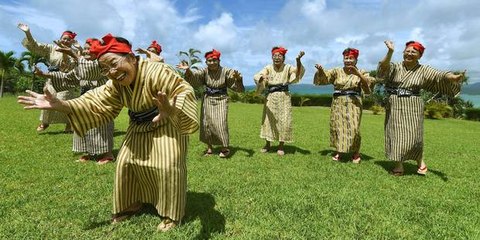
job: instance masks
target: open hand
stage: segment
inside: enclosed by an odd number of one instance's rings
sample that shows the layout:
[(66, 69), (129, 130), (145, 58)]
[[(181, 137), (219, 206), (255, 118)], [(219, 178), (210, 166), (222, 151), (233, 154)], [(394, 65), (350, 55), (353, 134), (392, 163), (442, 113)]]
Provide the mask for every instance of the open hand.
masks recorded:
[(148, 51), (142, 48), (138, 48), (134, 51), (140, 54), (147, 54), (148, 52)]
[(34, 109), (51, 110), (55, 110), (59, 102), (58, 98), (50, 93), (50, 92), (47, 87), (44, 87), (44, 94), (40, 94), (29, 90), (25, 91), (30, 95), (28, 96), (18, 96), (17, 98), (17, 102), (24, 105), (24, 109)]
[(296, 59), (301, 59), (305, 54), (305, 52), (304, 51), (300, 51)]
[(388, 50), (393, 51), (394, 51), (394, 43), (392, 41), (388, 40), (384, 41), (385, 44), (388, 49)]
[(170, 102), (166, 94), (160, 91), (157, 93), (157, 97), (153, 98), (154, 102), (158, 108), (159, 112), (159, 114), (151, 121), (154, 123), (160, 122), (162, 120), (169, 117), (170, 116), (175, 114), (176, 110), (175, 106), (177, 97), (175, 96), (173, 99), (172, 105)]
[(28, 32), (30, 30), (28, 25), (23, 23), (19, 23), (17, 26), (18, 28), (24, 32)]
[(183, 60), (178, 64), (175, 66), (179, 69), (186, 70), (190, 68), (190, 67), (187, 61)]

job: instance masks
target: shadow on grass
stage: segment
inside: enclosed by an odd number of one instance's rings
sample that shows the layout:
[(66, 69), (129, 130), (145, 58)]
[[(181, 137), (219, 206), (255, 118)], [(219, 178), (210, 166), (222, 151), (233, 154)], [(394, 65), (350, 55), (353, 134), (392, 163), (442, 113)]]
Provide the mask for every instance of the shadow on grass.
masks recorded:
[[(241, 151), (246, 153), (246, 157), (252, 157), (254, 153), (254, 150), (235, 146), (231, 146), (229, 147), (230, 151), (230, 154), (226, 157), (227, 159), (230, 158), (236, 154), (237, 154), (237, 152)], [(215, 147), (213, 150), (214, 154), (212, 155), (218, 155), (222, 149), (222, 147)], [(203, 155), (205, 153), (202, 153), (202, 157)]]
[[(416, 163), (412, 163), (404, 162), (404, 175), (417, 175), (417, 167)], [(393, 161), (375, 161), (375, 163), (385, 169), (385, 171), (390, 172), (395, 166), (395, 162)], [(444, 173), (440, 171), (431, 169), (428, 169), (428, 173), (426, 174), (434, 174), (441, 178), (444, 182), (448, 181), (448, 176)]]
[(114, 137), (121, 136), (126, 134), (126, 131), (122, 131), (114, 130), (113, 135)]
[(202, 226), (200, 233), (193, 239), (207, 239), (211, 238), (212, 233), (221, 233), (225, 232), (225, 217), (219, 212), (215, 208), (216, 203), (214, 198), (212, 194), (207, 193), (187, 192), (186, 216), (184, 218), (185, 223), (191, 222), (199, 218)]
[[(350, 162), (352, 158), (353, 154), (354, 153), (341, 153), (341, 160), (340, 158), (339, 162)], [(320, 154), (323, 156), (325, 156), (329, 155), (333, 157), (336, 152), (336, 151), (330, 149), (326, 149), (318, 152)], [(361, 160), (364, 161), (368, 161), (374, 159), (374, 157), (361, 153)]]
[[(187, 192), (186, 214), (183, 219), (183, 223), (193, 222), (197, 219), (200, 220), (202, 228), (199, 233), (194, 239), (209, 239), (213, 233), (221, 233), (225, 232), (225, 217), (221, 213), (214, 209), (216, 204), (214, 198), (211, 194), (207, 193)], [(148, 215), (156, 216), (160, 218), (160, 216), (154, 206), (150, 204), (144, 204), (142, 210), (133, 216)], [(111, 225), (111, 219), (100, 221), (101, 222), (91, 221), (84, 226), (83, 230), (90, 230), (101, 227)]]

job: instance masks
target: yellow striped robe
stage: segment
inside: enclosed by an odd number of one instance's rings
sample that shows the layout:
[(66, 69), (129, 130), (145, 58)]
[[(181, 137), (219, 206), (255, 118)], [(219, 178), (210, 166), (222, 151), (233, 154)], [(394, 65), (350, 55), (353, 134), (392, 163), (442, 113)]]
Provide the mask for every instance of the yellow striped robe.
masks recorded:
[(197, 104), (192, 87), (167, 65), (162, 63), (145, 61), (139, 58), (137, 73), (133, 88), (129, 86), (126, 87), (110, 80), (104, 85), (87, 92), (79, 98), (67, 101), (72, 113), (68, 115), (74, 130), (82, 137), (88, 129), (108, 123), (116, 117), (124, 106), (135, 112), (144, 112), (156, 106), (152, 99), (157, 96), (158, 91), (166, 93), (171, 102), (176, 95), (175, 107), (179, 110), (176, 115), (172, 115), (158, 123), (149, 122), (140, 124), (130, 122), (125, 139), (118, 154), (114, 191), (113, 213), (118, 214), (135, 202), (151, 203), (155, 207), (160, 215), (178, 221), (184, 216), (185, 212), (187, 175), (186, 170), (186, 159), (188, 139), (188, 135), (198, 130)]
[[(57, 47), (52, 44), (47, 44), (39, 43), (35, 40), (30, 42), (27, 38), (24, 38), (22, 42), (23, 46), (29, 51), (40, 57), (44, 57), (47, 61), (49, 65), (59, 67), (60, 71), (65, 72), (69, 71), (75, 67), (75, 63), (73, 59), (67, 55), (56, 51)], [(43, 123), (47, 124), (64, 123), (68, 123), (68, 119), (64, 113), (59, 112), (51, 110), (42, 110), (39, 120)], [(62, 100), (66, 100), (74, 98), (78, 95), (74, 89), (64, 89), (63, 91), (57, 92), (55, 90), (51, 85), (51, 80), (47, 79), (46, 85), (52, 93), (56, 94), (57, 98)]]
[[(385, 134), (385, 147), (386, 157), (391, 160), (396, 161), (415, 160), (420, 161), (423, 157), (423, 132), (424, 110), (424, 101), (420, 96), (400, 97), (396, 95), (391, 95), (387, 97), (386, 110), (386, 114), (384, 126)], [(397, 63), (390, 63), (389, 72), (382, 72), (378, 67), (378, 78), (384, 78), (385, 88), (401, 88), (416, 91), (424, 90), (435, 93), (439, 93), (451, 96), (455, 96), (459, 94), (460, 90), (460, 84), (449, 81), (444, 78), (449, 71), (440, 71), (426, 65), (417, 65), (414, 69), (408, 70), (404, 67), (403, 62)]]
[[(362, 96), (348, 96), (333, 96), (330, 114), (330, 146), (335, 148), (337, 152), (344, 153), (352, 152), (357, 154), (360, 150), (361, 141), (360, 128), (362, 113)], [(321, 81), (317, 72), (314, 77), (314, 85), (320, 85), (333, 84), (335, 90), (350, 91), (355, 91), (362, 94), (361, 82), (359, 77), (353, 74), (346, 74), (342, 67), (338, 67), (329, 70), (325, 72), (327, 77), (326, 81)], [(370, 77), (368, 72), (360, 69), (360, 73), (364, 75), (369, 82), (373, 82), (374, 78)]]
[[(292, 116), (291, 97), (290, 92), (275, 92), (270, 94), (266, 97), (266, 101), (264, 105), (262, 117), (262, 124), (260, 134), (260, 138), (270, 141), (293, 142)], [(269, 64), (256, 74), (254, 75), (254, 79), (257, 86), (257, 92), (261, 92), (270, 85), (289, 84), (298, 83), (303, 77), (305, 70), (302, 65), (301, 73), (298, 79), (296, 76), (297, 68), (288, 64), (283, 64), (283, 66), (278, 69), (274, 68), (273, 64)], [(258, 83), (262, 75), (267, 75), (268, 79)]]
[[(107, 80), (101, 73), (99, 65), (97, 60), (90, 61), (82, 57), (78, 61), (78, 65), (72, 70), (67, 73), (61, 72), (51, 72), (52, 76), (51, 81), (55, 90), (60, 91), (71, 89), (77, 87), (83, 87), (94, 88), (105, 84)], [(98, 155), (113, 151), (113, 140), (114, 122), (112, 121), (104, 125), (88, 130), (83, 138), (74, 132), (73, 137), (73, 144), (72, 151), (75, 152), (87, 153), (93, 155)]]
[[(229, 146), (228, 114), (228, 95), (221, 95), (209, 96), (205, 94), (202, 99), (201, 116), (200, 141), (212, 145), (222, 145), (224, 148)], [(208, 71), (208, 67), (199, 71), (191, 71), (192, 74), (186, 74), (184, 79), (194, 87), (207, 86), (213, 88), (222, 88), (226, 87), (239, 92), (243, 87), (242, 79), (237, 80), (233, 78), (234, 73), (234, 69), (224, 67), (220, 67), (218, 71), (214, 72)]]

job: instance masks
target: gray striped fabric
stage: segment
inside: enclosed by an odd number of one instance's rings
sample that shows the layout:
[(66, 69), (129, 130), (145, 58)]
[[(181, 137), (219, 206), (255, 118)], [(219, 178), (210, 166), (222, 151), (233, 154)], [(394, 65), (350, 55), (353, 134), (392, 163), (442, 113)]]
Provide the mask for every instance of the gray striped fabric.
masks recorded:
[(138, 124), (131, 122), (127, 130), (126, 137), (117, 157), (117, 163), (114, 192), (113, 213), (117, 214), (123, 211), (135, 202), (149, 203), (156, 207), (159, 215), (179, 221), (185, 213), (186, 184), (187, 180), (186, 171), (186, 158), (188, 135), (198, 130), (197, 104), (192, 87), (175, 72), (164, 64), (145, 61), (139, 58), (137, 74), (133, 89), (128, 86), (126, 87), (110, 80), (104, 85), (87, 92), (79, 98), (67, 101), (72, 113), (68, 115), (75, 130), (80, 136), (84, 136), (87, 130), (111, 122), (120, 112), (124, 105), (135, 112), (142, 112), (152, 108), (155, 104), (152, 99), (157, 96), (158, 91), (164, 92), (171, 101), (176, 96), (175, 106), (178, 110), (177, 114), (164, 119), (157, 123), (150, 122)]
[[(71, 89), (75, 87), (83, 87), (94, 88), (105, 84), (107, 80), (101, 73), (97, 60), (91, 61), (81, 57), (78, 61), (78, 65), (72, 70), (66, 73), (60, 72), (52, 72), (52, 85), (56, 90)], [(114, 125), (113, 121), (99, 127), (88, 130), (84, 137), (80, 137), (78, 134), (74, 133), (73, 138), (73, 146), (72, 151), (86, 153), (93, 155), (111, 152), (113, 148), (113, 137)]]
[[(386, 157), (391, 160), (396, 161), (415, 160), (420, 161), (423, 157), (423, 132), (424, 110), (424, 103), (421, 97), (417, 96), (403, 97), (399, 97), (395, 95), (390, 95), (387, 100), (385, 122), (384, 126), (385, 132), (385, 147)], [(384, 79), (385, 87), (392, 88), (401, 88), (413, 91), (425, 90), (435, 93), (439, 93), (451, 96), (455, 96), (459, 94), (460, 90), (460, 84), (451, 82), (445, 79), (447, 71), (440, 71), (426, 65), (419, 65), (408, 71), (401, 62), (397, 63), (391, 63), (387, 72), (382, 72), (379, 67), (378, 76)]]
[[(212, 145), (220, 145), (224, 147), (229, 147), (228, 114), (228, 95), (219, 95), (209, 96), (205, 94), (202, 100), (201, 118), (200, 137), (200, 141)], [(210, 71), (206, 68), (199, 71), (192, 71), (192, 74), (186, 74), (185, 78), (193, 87), (200, 87), (207, 86), (213, 88), (222, 88), (226, 87), (236, 91), (240, 91), (240, 86), (242, 79), (240, 79), (238, 83), (233, 77), (234, 69), (223, 67), (221, 67), (215, 72)]]

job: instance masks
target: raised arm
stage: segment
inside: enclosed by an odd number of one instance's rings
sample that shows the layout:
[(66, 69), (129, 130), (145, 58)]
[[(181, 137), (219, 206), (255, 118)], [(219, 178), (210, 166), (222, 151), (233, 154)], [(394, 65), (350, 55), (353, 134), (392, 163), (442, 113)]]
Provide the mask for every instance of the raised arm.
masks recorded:
[(16, 26), (25, 33), (27, 40), (31, 42), (34, 41), (35, 41), (30, 31), (30, 29), (28, 25), (23, 23), (20, 23)]
[(385, 74), (388, 74), (390, 70), (390, 64), (391, 60), (394, 50), (394, 45), (392, 41), (388, 40), (384, 41), (384, 42), (388, 50), (386, 56), (381, 60), (379, 64), (378, 73), (379, 77), (383, 77), (387, 75)]
[(366, 95), (371, 93), (371, 89), (370, 87), (371, 81), (368, 73), (363, 73), (355, 66), (347, 66), (346, 68), (350, 69), (353, 73), (355, 75), (359, 77), (360, 79), (360, 86)]
[(300, 79), (303, 75), (304, 71), (301, 70), (303, 70), (303, 66), (301, 62), (301, 58), (305, 55), (305, 53), (304, 51), (300, 51), (297, 57), (296, 58), (296, 79)]
[(241, 74), (238, 70), (229, 69), (227, 73), (227, 79), (226, 79), (228, 87), (229, 87), (235, 91), (238, 92), (244, 92), (243, 78)]
[(319, 85), (328, 84), (328, 79), (324, 69), (323, 68), (320, 64), (316, 64), (315, 67), (317, 70), (314, 76), (314, 80), (313, 81), (314, 85)]

